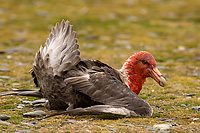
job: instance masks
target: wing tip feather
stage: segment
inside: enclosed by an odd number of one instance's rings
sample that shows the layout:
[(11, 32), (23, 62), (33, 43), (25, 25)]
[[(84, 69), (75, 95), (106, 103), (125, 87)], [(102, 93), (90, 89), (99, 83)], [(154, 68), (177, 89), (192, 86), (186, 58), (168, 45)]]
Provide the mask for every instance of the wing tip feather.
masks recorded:
[[(77, 32), (73, 31), (73, 25), (70, 25), (70, 23), (67, 19), (65, 22), (64, 18), (59, 25), (58, 21), (53, 28), (52, 28), (48, 38), (46, 40), (44, 48), (41, 46), (37, 54), (36, 53), (34, 64), (40, 66), (40, 64), (44, 63), (46, 68), (47, 68), (51, 67), (55, 73), (52, 75), (60, 75), (63, 71), (67, 71), (69, 70), (80, 62), (80, 51), (77, 49), (79, 48), (78, 41), (76, 37), (76, 33)], [(73, 58), (68, 59), (63, 61), (63, 58), (66, 56), (70, 56), (73, 55)], [(65, 65), (67, 66), (65, 67), (63, 67), (62, 64)], [(58, 67), (60, 66), (55, 64), (60, 64), (61, 67)], [(46, 58), (47, 56), (45, 55), (48, 55), (48, 59)]]

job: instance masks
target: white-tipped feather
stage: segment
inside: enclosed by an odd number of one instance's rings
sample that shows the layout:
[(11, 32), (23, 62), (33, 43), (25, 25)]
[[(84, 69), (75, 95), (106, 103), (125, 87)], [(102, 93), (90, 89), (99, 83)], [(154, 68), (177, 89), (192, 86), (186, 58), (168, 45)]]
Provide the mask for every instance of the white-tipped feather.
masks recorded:
[(73, 26), (67, 21), (62, 20), (60, 27), (59, 26), (59, 22), (58, 24), (57, 22), (55, 27), (53, 27), (48, 39), (46, 41), (44, 48), (41, 46), (39, 51), (38, 52), (35, 57), (34, 66), (39, 66), (37, 67), (41, 68), (45, 67), (46, 69), (51, 68), (52, 68), (53, 72), (53, 75), (57, 75), (60, 76), (63, 71), (69, 70), (74, 66), (79, 63), (80, 59), (80, 53), (78, 49), (79, 47), (76, 37), (76, 33), (77, 32), (73, 31)]

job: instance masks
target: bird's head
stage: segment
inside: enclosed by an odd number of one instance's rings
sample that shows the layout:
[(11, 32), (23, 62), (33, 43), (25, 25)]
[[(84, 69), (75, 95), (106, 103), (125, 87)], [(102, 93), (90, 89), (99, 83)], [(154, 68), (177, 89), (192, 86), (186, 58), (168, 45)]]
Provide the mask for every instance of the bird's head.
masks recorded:
[[(146, 78), (149, 77), (153, 78), (160, 86), (164, 87), (166, 82), (162, 75), (157, 68), (155, 59), (154, 58), (149, 52), (141, 51), (139, 52), (138, 52), (129, 57), (127, 61), (125, 63), (123, 67), (128, 75), (128, 84), (131, 90), (133, 90), (136, 94), (140, 94), (139, 93), (142, 88), (142, 85), (145, 81)], [(137, 91), (134, 91), (135, 90)]]

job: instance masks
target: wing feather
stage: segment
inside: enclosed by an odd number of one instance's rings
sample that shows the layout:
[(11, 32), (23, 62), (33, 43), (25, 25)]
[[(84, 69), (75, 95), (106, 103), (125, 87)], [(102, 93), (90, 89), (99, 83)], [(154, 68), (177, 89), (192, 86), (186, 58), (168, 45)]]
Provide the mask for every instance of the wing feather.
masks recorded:
[(137, 116), (151, 116), (153, 112), (151, 106), (142, 99), (136, 94), (133, 92), (124, 84), (121, 81), (110, 75), (107, 75), (103, 72), (98, 72), (93, 74), (88, 77), (84, 76), (70, 78), (66, 78), (65, 81), (68, 84), (72, 85), (72, 87), (76, 90), (85, 94), (91, 97), (91, 99), (97, 102), (103, 103), (103, 104), (112, 106), (116, 108), (124, 108), (137, 114)]
[(35, 57), (34, 66), (36, 66), (43, 69), (47, 69), (52, 68), (53, 72), (52, 72), (54, 76), (56, 75), (61, 76), (64, 71), (68, 71), (69, 70), (79, 63), (80, 59), (80, 51), (78, 50), (79, 46), (77, 42), (76, 36), (76, 32), (74, 31), (73, 30), (73, 26), (67, 21), (62, 20), (62, 21), (59, 27), (59, 23), (56, 23), (56, 26), (52, 28), (52, 30), (49, 36), (49, 38), (47, 38), (44, 48), (41, 46), (39, 51), (38, 52)]

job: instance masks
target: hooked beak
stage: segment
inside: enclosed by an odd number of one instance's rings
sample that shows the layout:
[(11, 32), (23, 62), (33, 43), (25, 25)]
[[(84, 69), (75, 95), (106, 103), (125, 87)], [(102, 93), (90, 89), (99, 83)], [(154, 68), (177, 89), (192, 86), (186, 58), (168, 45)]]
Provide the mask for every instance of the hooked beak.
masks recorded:
[(152, 69), (148, 68), (147, 69), (149, 72), (150, 77), (152, 77), (160, 86), (164, 87), (166, 83), (166, 80), (165, 79), (157, 68), (158, 67), (153, 67)]

